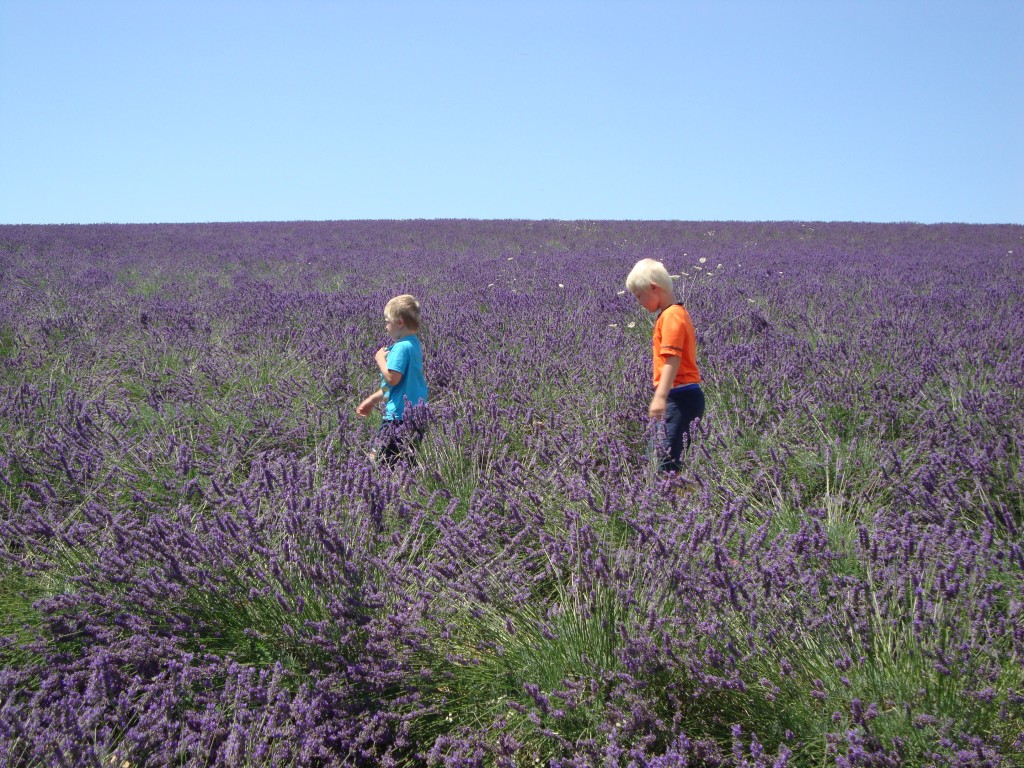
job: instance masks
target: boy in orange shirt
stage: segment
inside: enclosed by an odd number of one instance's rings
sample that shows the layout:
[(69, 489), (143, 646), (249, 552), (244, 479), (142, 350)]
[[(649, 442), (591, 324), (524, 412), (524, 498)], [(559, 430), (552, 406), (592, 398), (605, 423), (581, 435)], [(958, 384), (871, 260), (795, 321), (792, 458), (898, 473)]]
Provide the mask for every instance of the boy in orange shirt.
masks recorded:
[(696, 335), (690, 316), (682, 304), (675, 301), (671, 277), (662, 263), (653, 259), (643, 259), (637, 263), (627, 277), (626, 287), (647, 311), (658, 315), (653, 334), (653, 382), (655, 390), (649, 408), (649, 417), (665, 424), (664, 436), (659, 442), (660, 470), (678, 472), (681, 468), (681, 456), (691, 440), (690, 428), (693, 421), (704, 414), (705, 400), (701, 385), (701, 378), (696, 362)]

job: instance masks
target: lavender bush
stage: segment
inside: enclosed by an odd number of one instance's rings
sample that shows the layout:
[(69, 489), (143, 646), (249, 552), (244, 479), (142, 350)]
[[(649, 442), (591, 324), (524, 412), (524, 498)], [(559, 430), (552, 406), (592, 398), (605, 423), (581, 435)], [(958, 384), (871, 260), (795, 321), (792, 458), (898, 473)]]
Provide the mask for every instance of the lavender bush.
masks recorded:
[[(0, 227), (0, 762), (14, 766), (736, 766), (1016, 766), (1024, 763), (1024, 509), (1020, 426), (1024, 421), (1024, 227), (769, 223), (419, 221), (200, 225)], [(683, 479), (658, 478), (646, 457), (650, 319), (623, 290), (624, 275), (643, 256), (665, 261), (695, 321), (709, 405)], [(376, 381), (371, 356), (383, 341), (383, 303), (404, 291), (422, 299), (426, 366), (432, 398), (416, 463), (386, 470), (366, 460), (374, 423), (355, 418), (354, 407)]]

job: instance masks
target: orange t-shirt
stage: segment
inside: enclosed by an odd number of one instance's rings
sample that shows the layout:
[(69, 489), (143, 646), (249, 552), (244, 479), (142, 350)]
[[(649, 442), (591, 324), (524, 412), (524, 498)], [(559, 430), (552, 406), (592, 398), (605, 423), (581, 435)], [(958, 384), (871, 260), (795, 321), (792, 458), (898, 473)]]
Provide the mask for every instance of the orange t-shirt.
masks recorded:
[(680, 365), (672, 386), (676, 387), (688, 384), (702, 382), (696, 362), (696, 335), (691, 319), (686, 309), (680, 304), (674, 304), (661, 312), (654, 326), (653, 339), (653, 381), (655, 389), (660, 381), (662, 368), (669, 357), (675, 356), (681, 359)]

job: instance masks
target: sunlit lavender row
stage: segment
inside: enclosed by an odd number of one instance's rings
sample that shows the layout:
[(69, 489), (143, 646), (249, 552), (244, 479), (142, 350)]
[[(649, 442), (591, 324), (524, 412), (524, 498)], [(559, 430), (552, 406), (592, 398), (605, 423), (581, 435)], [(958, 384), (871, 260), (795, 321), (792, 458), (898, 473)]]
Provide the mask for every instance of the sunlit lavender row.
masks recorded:
[[(1021, 461), (1024, 400), (1024, 226), (826, 223), (419, 221), (0, 228), (0, 766), (591, 766), (777, 768), (788, 766), (1021, 766), (1024, 762), (1024, 478)], [(652, 319), (625, 289), (625, 275), (644, 256), (664, 261), (695, 324), (707, 406), (681, 477), (659, 476), (648, 453)], [(375, 464), (368, 456), (378, 419), (359, 419), (354, 408), (379, 382), (372, 355), (386, 340), (382, 307), (400, 292), (419, 298), (430, 403), (414, 463)]]

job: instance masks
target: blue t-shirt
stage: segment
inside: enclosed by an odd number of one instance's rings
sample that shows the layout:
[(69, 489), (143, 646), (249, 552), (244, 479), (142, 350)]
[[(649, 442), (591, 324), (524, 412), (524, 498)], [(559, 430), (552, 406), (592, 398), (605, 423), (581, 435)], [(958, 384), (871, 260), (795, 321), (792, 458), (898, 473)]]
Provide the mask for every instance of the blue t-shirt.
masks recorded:
[(407, 402), (413, 405), (427, 402), (428, 390), (423, 371), (422, 349), (417, 335), (409, 335), (395, 342), (389, 349), (387, 356), (387, 369), (402, 373), (402, 380), (392, 388), (382, 379), (382, 388), (385, 394), (386, 403), (384, 420), (391, 421), (402, 419)]

